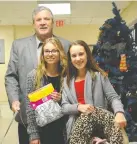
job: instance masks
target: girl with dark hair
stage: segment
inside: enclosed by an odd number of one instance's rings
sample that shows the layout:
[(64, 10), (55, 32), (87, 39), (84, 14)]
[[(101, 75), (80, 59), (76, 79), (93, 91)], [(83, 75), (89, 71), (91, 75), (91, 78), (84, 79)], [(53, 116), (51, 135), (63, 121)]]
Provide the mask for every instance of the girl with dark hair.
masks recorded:
[[(100, 124), (99, 123), (101, 116), (101, 112), (99, 111), (103, 111), (102, 116), (106, 116), (107, 114), (105, 110), (103, 109), (107, 109), (107, 103), (111, 104), (112, 108), (114, 112), (114, 117), (109, 114), (108, 113), (109, 117), (108, 116), (107, 120), (112, 122), (113, 128), (119, 132), (120, 134), (120, 128), (124, 128), (126, 125), (126, 120), (124, 114), (123, 106), (121, 102), (120, 98), (115, 91), (110, 83), (106, 73), (98, 66), (92, 56), (92, 54), (88, 46), (85, 42), (81, 40), (76, 40), (78, 41), (73, 42), (70, 47), (67, 55), (68, 57), (68, 65), (67, 76), (65, 79), (64, 84), (64, 88), (62, 94), (62, 103), (63, 113), (70, 116), (69, 117), (66, 127), (67, 125), (67, 138), (69, 139), (70, 137), (70, 144), (78, 143), (83, 144), (89, 144), (89, 137), (91, 141), (91, 139), (89, 133), (91, 134), (91, 126), (87, 125), (89, 124), (94, 123), (90, 121), (96, 118), (97, 119), (93, 122)], [(111, 143), (115, 144), (111, 140), (111, 138), (116, 136), (113, 131), (113, 136), (106, 140), (110, 140), (110, 144)], [(106, 117), (104, 117), (104, 120), (102, 117), (102, 122), (107, 124)], [(121, 137), (121, 139), (117, 137), (118, 138), (113, 140), (117, 141), (118, 140), (119, 141), (123, 139)], [(119, 125), (115, 127), (114, 121)], [(121, 142), (116, 144), (122, 144), (122, 140)], [(97, 118), (96, 114), (98, 114)], [(113, 121), (112, 118), (114, 118), (114, 119)], [(112, 128), (111, 124), (110, 127)]]

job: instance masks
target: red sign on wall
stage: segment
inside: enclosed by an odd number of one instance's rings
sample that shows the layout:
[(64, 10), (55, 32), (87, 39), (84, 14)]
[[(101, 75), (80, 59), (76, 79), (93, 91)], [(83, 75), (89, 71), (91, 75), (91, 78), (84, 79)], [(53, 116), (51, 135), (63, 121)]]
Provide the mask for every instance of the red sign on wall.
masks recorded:
[(64, 20), (56, 20), (56, 27), (63, 27), (64, 25)]

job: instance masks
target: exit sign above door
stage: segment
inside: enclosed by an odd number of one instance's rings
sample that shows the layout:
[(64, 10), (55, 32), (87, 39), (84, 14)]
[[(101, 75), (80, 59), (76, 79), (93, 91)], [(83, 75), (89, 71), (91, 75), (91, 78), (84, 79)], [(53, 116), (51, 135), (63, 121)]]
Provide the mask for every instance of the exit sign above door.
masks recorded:
[(64, 20), (57, 20), (55, 21), (56, 27), (63, 27), (64, 25)]

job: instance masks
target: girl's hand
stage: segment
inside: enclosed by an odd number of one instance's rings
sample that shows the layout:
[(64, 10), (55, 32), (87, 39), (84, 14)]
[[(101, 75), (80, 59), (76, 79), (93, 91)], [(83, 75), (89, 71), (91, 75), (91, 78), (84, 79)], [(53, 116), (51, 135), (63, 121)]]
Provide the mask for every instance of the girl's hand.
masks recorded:
[(51, 95), (52, 99), (57, 102), (59, 102), (61, 99), (61, 94), (57, 92), (53, 92)]
[(117, 114), (116, 112), (115, 121), (121, 128), (122, 128), (126, 127), (127, 123), (126, 119), (123, 113), (122, 112), (118, 112)]
[(78, 111), (80, 111), (80, 112), (85, 114), (88, 115), (88, 114), (93, 112), (94, 108), (95, 107), (89, 104), (78, 104)]

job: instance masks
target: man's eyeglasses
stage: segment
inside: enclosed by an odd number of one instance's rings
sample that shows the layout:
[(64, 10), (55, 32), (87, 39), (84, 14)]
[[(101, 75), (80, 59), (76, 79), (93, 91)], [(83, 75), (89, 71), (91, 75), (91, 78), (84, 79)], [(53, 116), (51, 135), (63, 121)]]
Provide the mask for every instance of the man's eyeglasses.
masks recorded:
[(52, 49), (54, 50), (49, 51), (51, 50), (46, 50), (43, 52), (47, 55), (51, 54), (49, 53), (53, 54), (57, 54), (59, 51), (60, 50)]

